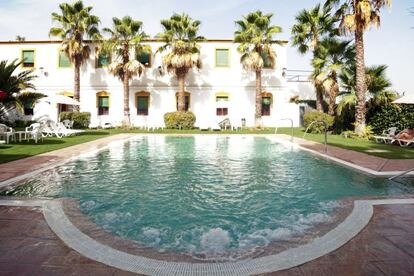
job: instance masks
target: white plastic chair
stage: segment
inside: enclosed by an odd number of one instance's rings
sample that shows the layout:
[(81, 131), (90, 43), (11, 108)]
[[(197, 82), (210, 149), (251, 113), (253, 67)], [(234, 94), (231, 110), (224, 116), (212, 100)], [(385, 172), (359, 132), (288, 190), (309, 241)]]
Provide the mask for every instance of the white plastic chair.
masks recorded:
[(5, 137), (6, 144), (10, 142), (10, 139), (11, 137), (14, 142), (15, 140), (15, 134), (14, 130), (10, 127), (7, 126), (3, 124), (0, 124), (0, 137)]
[(28, 138), (27, 142), (28, 140), (29, 142), (31, 138), (32, 139), (37, 143), (39, 138), (41, 138), (43, 142), (42, 127), (40, 123), (35, 123), (26, 128), (26, 134)]

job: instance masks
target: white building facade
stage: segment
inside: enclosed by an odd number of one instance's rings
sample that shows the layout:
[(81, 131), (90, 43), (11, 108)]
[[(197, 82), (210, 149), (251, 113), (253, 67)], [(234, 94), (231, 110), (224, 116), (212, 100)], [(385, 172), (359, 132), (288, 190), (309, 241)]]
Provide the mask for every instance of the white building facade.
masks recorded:
[[(244, 70), (240, 62), (240, 55), (237, 51), (237, 45), (230, 40), (209, 40), (200, 43), (203, 66), (201, 70), (192, 69), (186, 78), (186, 100), (188, 107), (196, 116), (196, 126), (210, 126), (227, 118), (235, 125), (254, 126), (255, 100), (255, 72)], [(176, 111), (178, 86), (175, 77), (167, 73), (162, 67), (162, 54), (154, 54), (163, 43), (155, 40), (145, 42), (150, 45), (153, 55), (136, 57), (147, 67), (142, 76), (131, 79), (129, 100), (132, 125), (136, 127), (164, 127), (163, 117), (165, 113)], [(32, 69), (38, 77), (34, 82), (37, 91), (49, 96), (58, 95), (73, 96), (74, 76), (73, 67), (64, 54), (60, 52), (60, 41), (34, 41), (16, 42), (0, 42), (0, 60), (25, 60), (20, 70)], [(123, 91), (122, 82), (111, 74), (107, 68), (110, 58), (98, 54), (94, 46), (90, 44), (92, 51), (90, 59), (81, 67), (80, 111), (91, 113), (91, 128), (109, 123), (115, 126), (121, 125), (123, 118)], [(300, 106), (291, 102), (292, 98), (300, 94), (297, 86), (287, 82), (283, 73), (287, 65), (286, 46), (274, 45), (277, 58), (276, 69), (264, 68), (262, 75), (263, 97), (263, 125), (269, 127), (290, 126), (290, 122), (282, 119), (291, 118), (295, 127), (300, 125)], [(32, 118), (36, 120), (46, 117), (56, 120), (60, 111), (68, 111), (69, 107), (40, 101), (34, 108)]]

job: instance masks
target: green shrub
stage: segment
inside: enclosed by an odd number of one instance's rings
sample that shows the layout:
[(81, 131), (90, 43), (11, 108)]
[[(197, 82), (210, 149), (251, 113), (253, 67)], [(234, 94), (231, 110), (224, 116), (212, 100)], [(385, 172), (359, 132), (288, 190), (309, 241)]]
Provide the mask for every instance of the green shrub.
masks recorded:
[(171, 129), (184, 129), (188, 130), (189, 129), (193, 129), (196, 120), (196, 116), (191, 112), (169, 112), (171, 113), (166, 113), (164, 116), (164, 120), (166, 128)]
[(29, 126), (34, 123), (35, 123), (35, 121), (29, 120), (15, 120), (13, 124), (12, 125), (13, 127), (18, 128), (24, 128)]
[(304, 114), (304, 127), (307, 128), (309, 127), (308, 132), (311, 133), (323, 133), (324, 131), (324, 124), (320, 122), (314, 123), (312, 122), (317, 121), (322, 121), (326, 122), (328, 129), (331, 129), (334, 123), (334, 117), (329, 115), (328, 114), (316, 111), (312, 111)]
[(88, 128), (90, 121), (91, 114), (88, 112), (61, 112), (60, 115), (60, 121), (67, 120), (65, 119), (74, 121), (73, 127), (77, 129), (81, 129)]
[(355, 132), (350, 130), (342, 132), (341, 135), (346, 138), (355, 138), (366, 139), (368, 140), (373, 138), (374, 134), (374, 133), (371, 126), (366, 126), (364, 132), (360, 134), (355, 133)]
[(374, 133), (381, 134), (385, 130), (391, 127), (397, 127), (398, 130), (403, 130), (407, 128), (414, 128), (414, 105), (400, 105), (390, 104), (384, 106), (380, 109), (368, 119), (368, 123), (372, 126)]

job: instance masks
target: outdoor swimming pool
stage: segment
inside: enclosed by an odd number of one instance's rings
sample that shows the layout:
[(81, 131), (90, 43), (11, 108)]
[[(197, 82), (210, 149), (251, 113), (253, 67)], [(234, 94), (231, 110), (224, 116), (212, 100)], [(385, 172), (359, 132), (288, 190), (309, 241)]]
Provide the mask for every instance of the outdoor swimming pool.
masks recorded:
[(208, 258), (239, 258), (274, 241), (289, 240), (292, 236), (299, 235), (316, 224), (330, 221), (332, 210), (340, 205), (340, 199), (356, 196), (396, 195), (406, 193), (408, 188), (399, 186), (384, 179), (372, 178), (315, 156), (310, 153), (281, 144), (263, 137), (243, 136), (202, 136), (180, 137), (154, 135), (137, 137), (124, 143), (118, 143), (99, 153), (86, 155), (39, 176), (30, 179), (8, 194), (41, 197), (69, 197), (78, 200), (81, 210), (98, 225), (116, 235), (130, 239), (162, 251), (172, 251), (204, 256)]

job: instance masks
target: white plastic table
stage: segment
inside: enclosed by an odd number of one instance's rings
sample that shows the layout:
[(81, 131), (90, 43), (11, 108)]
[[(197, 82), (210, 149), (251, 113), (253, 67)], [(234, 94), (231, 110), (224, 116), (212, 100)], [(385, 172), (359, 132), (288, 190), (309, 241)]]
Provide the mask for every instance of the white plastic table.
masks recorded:
[(15, 134), (18, 134), (19, 138), (19, 142), (21, 142), (22, 138), (23, 133), (24, 134), (24, 138), (26, 141), (28, 132), (24, 131), (16, 131)]

